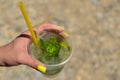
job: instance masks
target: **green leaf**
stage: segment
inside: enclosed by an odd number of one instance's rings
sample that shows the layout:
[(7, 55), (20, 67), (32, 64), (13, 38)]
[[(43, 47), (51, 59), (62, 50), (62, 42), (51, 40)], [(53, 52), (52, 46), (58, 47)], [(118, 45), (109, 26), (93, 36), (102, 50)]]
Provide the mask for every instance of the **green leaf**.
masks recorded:
[(47, 41), (45, 41), (41, 39), (39, 40), (40, 44), (40, 46), (42, 49), (44, 54), (46, 54), (46, 60), (49, 61), (54, 59), (58, 59), (59, 57), (59, 52), (61, 48), (60, 43), (60, 39), (59, 41), (60, 38), (56, 36), (51, 36), (49, 40)]

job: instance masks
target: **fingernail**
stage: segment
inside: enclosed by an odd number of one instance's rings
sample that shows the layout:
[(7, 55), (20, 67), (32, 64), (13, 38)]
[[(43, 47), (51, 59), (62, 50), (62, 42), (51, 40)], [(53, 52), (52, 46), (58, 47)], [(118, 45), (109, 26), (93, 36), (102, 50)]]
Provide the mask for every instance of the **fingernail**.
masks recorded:
[(38, 70), (44, 73), (46, 72), (46, 67), (39, 65), (37, 67)]
[(67, 33), (65, 32), (64, 32), (64, 35), (67, 37), (71, 36)]

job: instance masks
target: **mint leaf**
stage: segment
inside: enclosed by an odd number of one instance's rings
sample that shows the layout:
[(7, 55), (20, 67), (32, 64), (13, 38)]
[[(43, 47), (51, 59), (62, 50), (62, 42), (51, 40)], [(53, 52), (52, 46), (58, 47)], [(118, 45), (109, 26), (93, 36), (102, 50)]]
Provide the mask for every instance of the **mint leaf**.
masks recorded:
[(49, 40), (45, 41), (41, 39), (39, 40), (40, 46), (41, 47), (43, 51), (42, 50), (43, 54), (46, 54), (46, 60), (48, 61), (53, 59), (57, 59), (59, 56), (59, 52), (61, 47), (59, 43), (60, 43), (60, 39), (59, 41), (60, 38), (56, 36), (51, 36)]

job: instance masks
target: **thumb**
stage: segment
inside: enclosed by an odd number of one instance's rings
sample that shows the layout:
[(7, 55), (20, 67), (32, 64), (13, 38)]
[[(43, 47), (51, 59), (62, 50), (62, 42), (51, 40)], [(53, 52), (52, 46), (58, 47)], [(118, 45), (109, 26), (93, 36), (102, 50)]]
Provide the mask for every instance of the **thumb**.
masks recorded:
[(28, 57), (30, 58), (26, 59), (26, 62), (25, 60), (24, 64), (29, 66), (41, 72), (45, 73), (46, 72), (46, 68), (44, 64), (41, 62), (30, 56)]

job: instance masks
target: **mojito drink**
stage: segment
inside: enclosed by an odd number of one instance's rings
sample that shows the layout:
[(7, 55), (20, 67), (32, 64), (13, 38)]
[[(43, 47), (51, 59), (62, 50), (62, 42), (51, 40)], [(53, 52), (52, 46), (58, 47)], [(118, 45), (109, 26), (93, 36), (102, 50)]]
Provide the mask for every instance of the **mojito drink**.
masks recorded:
[(32, 43), (30, 44), (29, 49), (29, 50), (33, 57), (34, 57), (38, 60), (44, 63), (45, 64), (46, 64), (47, 69), (46, 73), (44, 73), (42, 74), (49, 75), (54, 75), (60, 72), (64, 66), (64, 65), (67, 61), (68, 59), (71, 55), (71, 46), (69, 40), (70, 39), (65, 39), (61, 36), (53, 32), (47, 32), (43, 33), (43, 34), (39, 36), (39, 44), (40, 45), (36, 46)]

